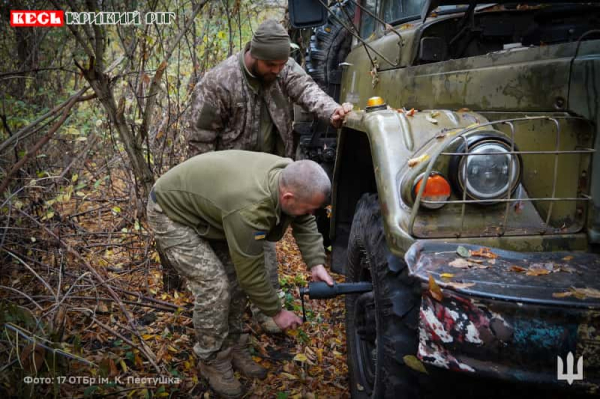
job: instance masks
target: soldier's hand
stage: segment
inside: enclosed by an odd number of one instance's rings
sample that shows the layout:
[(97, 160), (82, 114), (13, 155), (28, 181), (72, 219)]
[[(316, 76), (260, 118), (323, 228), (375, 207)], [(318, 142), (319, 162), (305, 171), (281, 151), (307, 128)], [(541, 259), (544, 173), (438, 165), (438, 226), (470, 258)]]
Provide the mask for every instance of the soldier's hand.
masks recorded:
[(299, 327), (302, 323), (302, 319), (296, 315), (292, 312), (282, 309), (279, 313), (273, 316), (273, 320), (277, 325), (280, 329), (285, 330), (290, 329), (294, 330)]
[(351, 111), (353, 107), (352, 104), (348, 103), (344, 103), (341, 107), (337, 108), (333, 113), (330, 119), (330, 122), (332, 126), (336, 128), (340, 128), (342, 126), (345, 116)]
[(311, 276), (313, 281), (321, 281), (326, 282), (329, 286), (333, 286), (334, 282), (333, 278), (331, 277), (323, 265), (321, 264), (322, 265), (318, 265), (311, 268)]

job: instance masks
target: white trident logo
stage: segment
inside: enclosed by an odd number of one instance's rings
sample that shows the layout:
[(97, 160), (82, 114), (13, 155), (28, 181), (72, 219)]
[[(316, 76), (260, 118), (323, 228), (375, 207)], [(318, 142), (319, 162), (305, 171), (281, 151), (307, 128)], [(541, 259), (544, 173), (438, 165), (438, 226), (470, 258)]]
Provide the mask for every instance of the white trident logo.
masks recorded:
[(567, 371), (568, 372), (564, 373), (563, 359), (559, 356), (557, 356), (557, 380), (566, 380), (570, 386), (575, 380), (583, 380), (583, 356), (579, 357), (577, 364), (577, 372), (575, 372), (574, 367), (574, 358), (573, 353), (569, 352), (566, 359), (567, 365)]

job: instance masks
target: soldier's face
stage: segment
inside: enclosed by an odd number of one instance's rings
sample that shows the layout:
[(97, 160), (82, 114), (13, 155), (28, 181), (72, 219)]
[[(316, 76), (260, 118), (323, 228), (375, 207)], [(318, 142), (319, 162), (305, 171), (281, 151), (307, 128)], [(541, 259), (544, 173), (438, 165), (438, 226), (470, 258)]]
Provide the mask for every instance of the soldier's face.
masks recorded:
[(253, 65), (252, 70), (252, 74), (257, 77), (262, 81), (266, 83), (271, 83), (276, 80), (278, 75), (284, 67), (288, 60), (276, 60), (272, 61), (268, 60), (262, 60), (256, 59)]
[(308, 200), (300, 200), (294, 196), (288, 197), (284, 195), (282, 199), (281, 206), (282, 211), (287, 214), (291, 216), (300, 216), (310, 214), (314, 214), (315, 211), (323, 206), (325, 199), (323, 195), (317, 195), (312, 198)]

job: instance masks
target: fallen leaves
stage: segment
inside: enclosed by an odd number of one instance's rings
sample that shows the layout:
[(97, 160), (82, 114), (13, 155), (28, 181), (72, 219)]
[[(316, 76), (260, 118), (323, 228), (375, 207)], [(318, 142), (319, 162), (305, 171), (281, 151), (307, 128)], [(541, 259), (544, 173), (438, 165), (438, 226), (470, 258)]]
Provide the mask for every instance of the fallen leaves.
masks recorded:
[(409, 167), (413, 167), (417, 165), (422, 162), (426, 161), (430, 158), (429, 155), (425, 154), (421, 155), (421, 156), (414, 158), (408, 160), (408, 165)]
[(405, 355), (403, 358), (404, 363), (409, 367), (414, 370), (425, 374), (428, 374), (427, 370), (423, 364), (416, 356), (412, 355)]
[(557, 298), (561, 298), (573, 296), (579, 299), (585, 299), (589, 298), (600, 299), (600, 290), (595, 289), (591, 288), (578, 288), (570, 287), (568, 292), (557, 293), (553, 293), (553, 297)]
[[(534, 263), (527, 267), (516, 265), (510, 265), (508, 268), (509, 271), (519, 273), (524, 273), (528, 276), (539, 276), (548, 275), (552, 273), (562, 272), (571, 273), (577, 273), (577, 270), (568, 266), (556, 264), (552, 262), (543, 262), (545, 263), (537, 262), (539, 263)], [(568, 258), (569, 260), (573, 258), (572, 256), (568, 256), (562, 259)]]
[(432, 111), (427, 115), (425, 116), (426, 120), (433, 124), (437, 124), (438, 123), (437, 119), (435, 119), (439, 114), (439, 112), (437, 111)]
[(468, 260), (464, 258), (458, 258), (453, 261), (449, 263), (450, 266), (461, 269), (467, 269), (471, 268), (478, 269), (485, 269), (489, 268), (489, 265), (485, 265), (481, 263), (481, 261), (472, 260)]
[(457, 289), (465, 289), (471, 287), (475, 285), (475, 283), (467, 283), (451, 282), (447, 282), (443, 284), (445, 287)]
[(441, 289), (437, 283), (436, 282), (432, 275), (429, 275), (429, 290), (433, 298), (438, 301), (442, 301), (443, 297), (443, 295)]
[(462, 257), (465, 258), (469, 258), (471, 255), (471, 251), (466, 248), (462, 246), (458, 246), (456, 250), (456, 253)]
[(494, 259), (498, 257), (498, 255), (494, 253), (488, 248), (483, 247), (478, 250), (474, 251), (471, 251), (471, 255), (474, 256), (478, 257), (482, 257), (490, 259)]

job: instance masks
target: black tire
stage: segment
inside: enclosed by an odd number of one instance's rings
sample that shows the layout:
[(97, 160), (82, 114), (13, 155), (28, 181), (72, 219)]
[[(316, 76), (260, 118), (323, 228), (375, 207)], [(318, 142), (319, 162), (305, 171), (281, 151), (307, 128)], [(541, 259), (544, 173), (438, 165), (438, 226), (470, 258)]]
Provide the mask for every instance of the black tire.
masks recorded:
[(353, 398), (419, 398), (419, 381), (424, 375), (406, 366), (403, 360), (406, 355), (416, 356), (418, 341), (417, 328), (419, 304), (418, 286), (413, 279), (408, 276), (408, 269), (403, 261), (393, 257), (386, 244), (379, 202), (376, 194), (364, 194), (358, 202), (352, 225), (348, 247), (347, 282), (370, 281), (373, 285), (373, 292), (360, 295), (347, 295), (346, 300), (346, 328), (350, 389)]
[[(339, 90), (340, 82), (331, 78), (336, 71), (342, 73), (339, 64), (344, 61), (350, 50), (352, 35), (340, 24), (339, 20), (343, 21), (346, 26), (350, 24), (347, 19), (346, 15), (337, 2), (331, 8), (337, 19), (330, 16), (326, 24), (315, 29), (314, 34), (311, 36), (306, 55), (306, 71), (325, 91), (337, 101), (339, 101)], [(346, 12), (352, 17), (354, 14), (354, 4), (348, 3), (343, 7), (346, 7)]]

